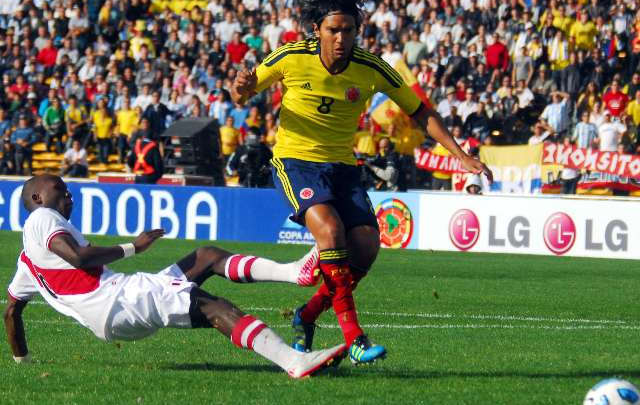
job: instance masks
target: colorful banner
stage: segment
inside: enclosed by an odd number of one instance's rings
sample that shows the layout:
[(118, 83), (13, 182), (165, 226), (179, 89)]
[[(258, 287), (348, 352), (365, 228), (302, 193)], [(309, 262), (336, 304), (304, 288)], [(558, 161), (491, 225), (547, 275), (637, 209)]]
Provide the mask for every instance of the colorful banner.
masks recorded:
[(485, 146), (480, 149), (480, 159), (493, 171), (494, 181), (489, 187), (489, 191), (518, 194), (533, 194), (540, 193), (542, 184), (541, 177), (541, 167), (543, 144), (537, 145), (501, 146)]
[(542, 161), (545, 164), (558, 164), (575, 169), (602, 172), (614, 175), (636, 178), (640, 178), (640, 155), (621, 154), (614, 152), (605, 152), (593, 149), (580, 148), (573, 146), (567, 146), (550, 142), (546, 142), (544, 145)]
[(417, 168), (430, 171), (437, 171), (449, 173), (454, 173), (465, 172), (459, 159), (450, 155), (438, 155), (433, 153), (428, 149), (416, 148), (414, 151), (415, 160)]

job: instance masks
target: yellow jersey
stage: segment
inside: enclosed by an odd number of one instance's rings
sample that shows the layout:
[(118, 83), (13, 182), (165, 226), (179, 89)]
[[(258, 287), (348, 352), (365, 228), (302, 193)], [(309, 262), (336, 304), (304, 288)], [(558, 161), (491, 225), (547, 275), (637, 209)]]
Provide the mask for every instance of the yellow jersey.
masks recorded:
[(110, 138), (113, 121), (112, 117), (108, 113), (104, 113), (99, 110), (93, 113), (92, 119), (94, 127), (94, 131), (96, 138), (101, 139), (106, 139)]
[(595, 46), (595, 38), (598, 33), (598, 31), (594, 23), (588, 20), (584, 25), (580, 21), (576, 21), (572, 26), (570, 31), (570, 35), (575, 41), (575, 46), (579, 49), (588, 50), (592, 50)]
[(274, 148), (274, 158), (292, 158), (316, 162), (340, 162), (348, 164), (355, 164), (352, 147), (360, 116), (368, 99), (377, 92), (385, 93), (408, 114), (414, 114), (422, 102), (391, 66), (378, 57), (358, 47), (353, 48), (347, 67), (342, 71), (333, 75), (327, 71), (320, 58), (320, 46), (317, 40), (306, 40), (284, 45), (267, 56), (256, 70), (257, 78), (256, 92), (263, 91), (276, 81), (281, 80), (284, 88), (277, 142)]
[(139, 116), (138, 112), (134, 109), (127, 110), (120, 110), (116, 112), (116, 119), (119, 133), (128, 137), (130, 137), (136, 129), (139, 121)]
[(220, 141), (222, 149), (222, 153), (224, 156), (228, 156), (232, 154), (236, 149), (239, 143), (241, 135), (240, 131), (232, 126), (225, 126), (219, 127)]

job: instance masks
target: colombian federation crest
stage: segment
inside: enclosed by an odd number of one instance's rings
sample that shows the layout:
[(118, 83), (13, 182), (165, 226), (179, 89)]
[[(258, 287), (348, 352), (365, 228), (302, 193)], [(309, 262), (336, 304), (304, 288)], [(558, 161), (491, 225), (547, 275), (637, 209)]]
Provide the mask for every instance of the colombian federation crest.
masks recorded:
[(359, 88), (357, 87), (351, 87), (345, 90), (345, 99), (353, 103), (357, 102), (360, 98), (361, 93)]
[(376, 206), (375, 211), (380, 231), (381, 244), (383, 247), (398, 248), (406, 248), (411, 240), (414, 226), (411, 212), (409, 208), (403, 201), (393, 198), (389, 198), (381, 202)]

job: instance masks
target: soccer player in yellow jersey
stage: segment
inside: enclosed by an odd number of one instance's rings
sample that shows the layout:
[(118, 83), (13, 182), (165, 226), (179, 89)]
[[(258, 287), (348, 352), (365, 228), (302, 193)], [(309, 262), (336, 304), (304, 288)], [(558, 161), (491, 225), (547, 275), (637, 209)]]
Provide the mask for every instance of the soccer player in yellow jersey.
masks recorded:
[(491, 177), (491, 173), (485, 165), (469, 156), (457, 145), (442, 123), (441, 117), (434, 111), (426, 108), (393, 68), (378, 57), (354, 45), (362, 17), (358, 0), (306, 0), (302, 7), (304, 21), (312, 24), (315, 38), (285, 45), (267, 56), (254, 72), (238, 72), (231, 91), (233, 100), (242, 104), (255, 93), (266, 89), (280, 79), (285, 88), (273, 161), (274, 182), (294, 211), (293, 219), (306, 226), (315, 237), (319, 254), (318, 266), (322, 272), (324, 283), (308, 303), (296, 311), (293, 322), (297, 335), (293, 346), (300, 351), (310, 350), (314, 331), (314, 320), (332, 305), (349, 349), (350, 359), (356, 364), (372, 362), (386, 354), (385, 348), (371, 343), (358, 323), (352, 291), (374, 262), (379, 249), (379, 234), (377, 221), (367, 194), (361, 183), (352, 150), (353, 137), (366, 102), (375, 92), (384, 92), (432, 136), (460, 159), (463, 165), (474, 173), (484, 173)]

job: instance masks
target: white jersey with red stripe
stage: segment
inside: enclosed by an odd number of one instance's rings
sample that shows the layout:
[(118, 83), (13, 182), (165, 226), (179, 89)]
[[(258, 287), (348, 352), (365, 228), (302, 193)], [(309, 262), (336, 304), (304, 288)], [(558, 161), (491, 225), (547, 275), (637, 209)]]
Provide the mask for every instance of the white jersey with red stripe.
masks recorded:
[(41, 207), (31, 212), (24, 225), (23, 232), (23, 250), (19, 257), (16, 274), (8, 289), (9, 295), (19, 300), (29, 300), (37, 292), (58, 312), (76, 319), (79, 323), (88, 328), (99, 338), (108, 340), (107, 318), (122, 286), (125, 275), (111, 272), (106, 266), (81, 269), (76, 268), (49, 249), (53, 238), (62, 234), (68, 234), (82, 247), (90, 244), (77, 229), (56, 210)]

